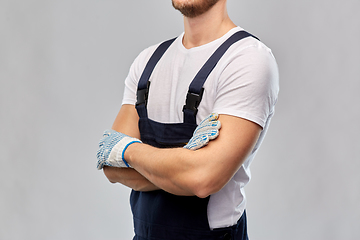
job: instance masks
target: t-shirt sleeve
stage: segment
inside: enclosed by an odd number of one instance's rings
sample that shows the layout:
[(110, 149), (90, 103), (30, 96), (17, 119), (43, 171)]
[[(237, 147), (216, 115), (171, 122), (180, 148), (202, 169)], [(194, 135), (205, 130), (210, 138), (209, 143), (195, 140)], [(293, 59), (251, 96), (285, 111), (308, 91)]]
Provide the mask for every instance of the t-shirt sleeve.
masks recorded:
[(246, 119), (256, 123), (263, 128), (269, 116), (273, 113), (275, 104), (277, 100), (279, 90), (278, 69), (275, 59), (270, 50), (263, 45), (249, 47), (239, 52), (234, 54), (224, 67), (216, 87), (216, 96), (213, 111), (222, 114), (232, 115)]
[(125, 80), (125, 83), (123, 96), (122, 105), (126, 104), (135, 105), (137, 100), (137, 89), (139, 80), (144, 69), (146, 64), (150, 58), (154, 50), (156, 49), (157, 45), (156, 46), (152, 46), (142, 51), (135, 59), (131, 66), (128, 74)]

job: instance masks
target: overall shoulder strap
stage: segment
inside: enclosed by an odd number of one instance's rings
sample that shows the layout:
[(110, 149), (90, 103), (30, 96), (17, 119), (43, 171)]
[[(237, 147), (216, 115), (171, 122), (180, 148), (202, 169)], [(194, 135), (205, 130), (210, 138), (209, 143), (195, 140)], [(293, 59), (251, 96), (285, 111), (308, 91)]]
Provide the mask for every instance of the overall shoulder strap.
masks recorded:
[(259, 39), (245, 31), (239, 31), (235, 33), (224, 42), (211, 56), (199, 71), (191, 83), (189, 87), (189, 91), (188, 91), (186, 99), (186, 103), (183, 108), (184, 118), (184, 123), (196, 123), (196, 119), (197, 109), (201, 101), (204, 89), (203, 86), (207, 78), (212, 71), (215, 67), (220, 59), (229, 48), (232, 45), (242, 39), (248, 37), (253, 37)]
[(168, 40), (160, 44), (154, 52), (147, 63), (138, 83), (137, 96), (136, 108), (138, 109), (138, 113), (140, 117), (147, 117), (147, 112), (146, 108), (147, 102), (150, 83), (149, 79), (156, 65), (166, 51), (175, 40), (177, 38), (173, 38), (173, 39)]

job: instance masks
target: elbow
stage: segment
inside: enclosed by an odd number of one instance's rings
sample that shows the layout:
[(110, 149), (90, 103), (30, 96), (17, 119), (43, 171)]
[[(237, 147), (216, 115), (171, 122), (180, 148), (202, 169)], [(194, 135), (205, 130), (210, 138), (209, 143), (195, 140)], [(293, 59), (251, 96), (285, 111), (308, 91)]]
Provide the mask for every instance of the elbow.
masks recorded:
[(109, 182), (113, 184), (116, 183), (116, 180), (115, 180), (113, 175), (110, 173), (109, 174), (108, 167), (104, 167), (103, 170), (103, 172), (106, 178), (107, 178)]
[(199, 179), (198, 177), (198, 179), (193, 182), (195, 182), (192, 187), (192, 191), (194, 195), (200, 198), (205, 198), (219, 191), (224, 187), (226, 183), (217, 179), (211, 178), (207, 178)]
[(206, 189), (203, 189), (198, 191), (195, 193), (195, 197), (196, 196), (200, 198), (205, 198), (211, 195), (212, 193)]
[(114, 180), (112, 180), (112, 179), (107, 177), (108, 181), (112, 184), (118, 183)]
[(152, 191), (157, 189), (157, 187), (149, 182), (145, 180), (141, 181), (136, 181), (132, 182), (131, 186), (128, 186), (132, 188), (132, 190), (142, 192)]
[(131, 188), (132, 190), (140, 192), (145, 191), (146, 191), (145, 187), (142, 186), (138, 184), (137, 185), (133, 185)]

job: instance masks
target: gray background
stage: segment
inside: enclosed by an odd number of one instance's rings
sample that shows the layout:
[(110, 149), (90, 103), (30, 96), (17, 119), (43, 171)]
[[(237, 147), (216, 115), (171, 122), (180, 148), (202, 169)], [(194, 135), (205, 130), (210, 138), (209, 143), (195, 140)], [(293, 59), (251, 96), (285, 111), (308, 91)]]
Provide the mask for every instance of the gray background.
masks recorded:
[[(109, 184), (102, 173), (95, 169), (97, 144), (103, 130), (110, 127), (120, 107), (124, 79), (133, 60), (141, 50), (148, 46), (180, 34), (183, 30), (181, 15), (172, 9), (170, 1), (144, 0), (123, 1), (107, 0), (0, 0), (0, 185), (0, 240), (132, 239), (132, 223), (128, 200), (129, 190), (122, 186)], [(281, 89), (275, 117), (262, 147), (252, 166), (253, 181), (247, 186), (249, 234), (251, 240), (344, 239), (360, 239), (360, 192), (359, 129), (360, 75), (360, 0), (331, 1), (319, 0), (288, 1), (229, 0), (229, 12), (234, 22), (261, 38), (274, 52), (280, 68)]]

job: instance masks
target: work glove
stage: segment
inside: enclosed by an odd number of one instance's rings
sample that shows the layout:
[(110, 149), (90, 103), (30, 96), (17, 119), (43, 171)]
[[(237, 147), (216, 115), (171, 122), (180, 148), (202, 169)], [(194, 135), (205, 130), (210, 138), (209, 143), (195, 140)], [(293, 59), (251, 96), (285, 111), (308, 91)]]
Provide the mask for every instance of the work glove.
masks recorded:
[(99, 149), (97, 152), (97, 160), (98, 158), (97, 167), (100, 171), (104, 166), (119, 167), (132, 167), (124, 160), (124, 153), (128, 146), (134, 143), (141, 143), (140, 139), (133, 138), (122, 133), (118, 132), (114, 130), (107, 130), (103, 133), (103, 137), (99, 143)]
[(221, 124), (217, 117), (219, 117), (217, 113), (212, 113), (204, 119), (197, 127), (194, 132), (192, 137), (184, 148), (192, 150), (196, 150), (201, 148), (207, 145), (209, 141), (214, 139), (218, 137), (219, 133), (219, 129), (221, 128)]

